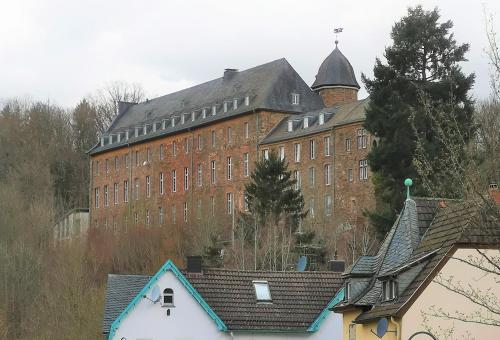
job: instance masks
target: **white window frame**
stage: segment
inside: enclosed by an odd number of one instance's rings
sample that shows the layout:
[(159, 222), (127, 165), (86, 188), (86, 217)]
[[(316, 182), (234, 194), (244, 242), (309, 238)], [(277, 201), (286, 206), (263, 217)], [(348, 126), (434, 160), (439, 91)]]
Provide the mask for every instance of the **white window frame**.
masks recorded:
[(247, 139), (249, 138), (249, 124), (248, 122), (244, 122), (244, 138)]
[(232, 157), (230, 156), (228, 157), (227, 158), (227, 180), (232, 180)]
[(326, 156), (330, 156), (331, 154), (331, 136), (325, 136), (324, 139), (324, 155)]
[(134, 183), (134, 196), (135, 200), (139, 200), (139, 196), (140, 186), (139, 178), (135, 178)]
[(95, 188), (94, 191), (94, 198), (95, 208), (99, 208), (99, 188)]
[(184, 191), (188, 191), (189, 189), (189, 169), (188, 167), (184, 167)]
[(171, 173), (171, 189), (173, 193), (177, 192), (177, 184), (176, 175), (176, 171), (174, 168)]
[(316, 158), (316, 141), (313, 139), (309, 141), (309, 147), (310, 155), (310, 159), (313, 160)]
[(202, 187), (203, 183), (203, 175), (202, 164), (200, 163), (198, 163), (197, 168), (197, 183), (198, 187)]
[(296, 180), (295, 187), (294, 185), (295, 190), (299, 190), (301, 187), (301, 179), (300, 170), (295, 170), (294, 173), (294, 179), (296, 179)]
[(146, 176), (146, 197), (149, 198), (151, 197), (151, 178), (150, 176)]
[(109, 190), (108, 185), (104, 185), (104, 206), (107, 207), (109, 206)]
[(244, 153), (243, 156), (243, 173), (244, 177), (248, 177), (249, 175), (249, 155), (248, 153)]
[(280, 159), (282, 162), (285, 158), (285, 147), (283, 146), (279, 146), (279, 153)]
[(217, 161), (213, 160), (211, 162), (211, 184), (215, 184), (216, 182), (216, 162)]
[(324, 182), (325, 186), (327, 186), (331, 185), (331, 164), (325, 164), (324, 167)]
[(296, 163), (300, 162), (301, 150), (301, 144), (299, 143), (295, 143), (294, 146), (294, 158)]
[(227, 213), (228, 215), (232, 215), (234, 207), (233, 206), (234, 202), (233, 198), (233, 194), (234, 193), (230, 192), (226, 194), (227, 206)]
[(331, 216), (333, 211), (333, 204), (331, 195), (326, 195), (324, 198), (324, 208), (325, 216)]
[(294, 93), (292, 93), (292, 105), (299, 105), (300, 103), (300, 94)]
[(310, 167), (309, 170), (309, 185), (312, 187), (316, 186), (315, 185), (315, 167)]
[(129, 182), (130, 181), (126, 180), (124, 182), (124, 202), (128, 203), (129, 199)]
[(118, 205), (119, 201), (119, 185), (118, 183), (114, 183), (114, 204), (117, 205)]

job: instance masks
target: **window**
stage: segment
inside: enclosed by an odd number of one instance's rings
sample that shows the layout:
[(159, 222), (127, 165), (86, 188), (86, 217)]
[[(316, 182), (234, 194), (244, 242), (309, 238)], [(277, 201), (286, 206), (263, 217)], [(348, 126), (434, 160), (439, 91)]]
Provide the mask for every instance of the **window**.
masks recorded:
[(124, 202), (128, 202), (129, 198), (129, 184), (128, 180), (125, 180), (124, 183)]
[(177, 153), (177, 146), (176, 141), (173, 141), (172, 144), (172, 153), (173, 157), (176, 157)]
[(327, 216), (331, 216), (332, 214), (332, 199), (330, 195), (326, 195), (324, 199), (325, 207), (325, 215)]
[(184, 169), (184, 191), (187, 191), (189, 188), (189, 169), (190, 168), (186, 167)]
[(293, 93), (292, 96), (292, 105), (299, 105), (300, 101), (300, 95), (295, 93)]
[(149, 210), (146, 210), (146, 226), (149, 227), (150, 225), (150, 214)]
[(159, 147), (159, 158), (160, 160), (164, 160), (164, 146), (162, 143)]
[(250, 101), (249, 96), (246, 96), (245, 99), (245, 105), (248, 106), (249, 106), (249, 99)]
[(186, 138), (184, 138), (184, 149), (186, 154), (190, 153), (189, 152), (189, 140), (186, 136)]
[(172, 178), (171, 176), (172, 182), (171, 184), (172, 192), (176, 192), (177, 191), (176, 180), (176, 170), (172, 170)]
[(225, 114), (228, 110), (228, 102), (226, 101), (224, 101), (223, 106), (223, 111)]
[(139, 151), (135, 151), (135, 164), (137, 168), (140, 164), (140, 155)]
[(200, 162), (197, 167), (197, 184), (200, 188), (202, 185), (202, 165)]
[(350, 152), (351, 150), (351, 140), (350, 138), (346, 138), (345, 141), (345, 151)]
[(118, 183), (115, 183), (114, 186), (114, 204), (117, 205), (118, 203), (119, 190), (119, 186)]
[(326, 136), (325, 138), (324, 136), (324, 155), (326, 156), (330, 156), (331, 154), (331, 138), (330, 136)]
[(266, 149), (262, 150), (262, 156), (263, 160), (269, 160), (269, 149)]
[(310, 158), (311, 160), (315, 159), (316, 155), (316, 145), (315, 140), (310, 140), (309, 143)]
[(347, 178), (348, 176), (348, 181), (351, 182), (353, 181), (353, 169), (348, 169)]
[(163, 225), (164, 221), (164, 211), (162, 207), (159, 207), (158, 216), (158, 221), (159, 225)]
[(243, 156), (243, 173), (244, 177), (248, 177), (249, 175), (249, 155), (248, 153), (244, 153)]
[(311, 187), (314, 187), (315, 183), (315, 169), (314, 167), (310, 167), (309, 170), (309, 183)]
[(238, 99), (233, 99), (233, 110), (237, 110), (238, 106)]
[(116, 155), (115, 157), (114, 160), (114, 165), (115, 171), (118, 171), (119, 169), (119, 159)]
[(203, 136), (200, 134), (199, 134), (197, 139), (198, 141), (198, 149), (200, 152), (203, 148)]
[(231, 215), (233, 212), (233, 195), (232, 193), (228, 193), (226, 194), (227, 198), (227, 214)]
[(151, 161), (152, 156), (151, 155), (151, 149), (149, 148), (147, 148), (147, 154), (146, 152), (147, 156), (147, 162), (150, 163)]
[(159, 191), (160, 195), (163, 195), (164, 193), (164, 177), (163, 172), (160, 172), (159, 175)]
[(207, 112), (207, 108), (203, 108), (202, 111), (202, 119), (205, 119), (206, 117)]
[(211, 163), (211, 183), (214, 184), (215, 184), (216, 180), (216, 165), (215, 160), (212, 160)]
[(318, 123), (319, 125), (323, 125), (325, 120), (324, 121), (325, 115), (324, 113), (320, 113), (318, 119)]
[(139, 180), (137, 177), (135, 180), (135, 185), (134, 196), (135, 200), (138, 200), (139, 198)]
[(365, 149), (367, 146), (367, 138), (366, 129), (358, 129), (357, 132), (357, 148), (360, 149)]
[(295, 170), (294, 173), (294, 179), (296, 180), (295, 185), (295, 190), (299, 190), (301, 186), (300, 172), (299, 170)]
[(347, 301), (352, 297), (350, 297), (351, 293), (351, 283), (349, 282), (347, 282), (345, 288), (345, 293), (344, 300)]
[(368, 177), (368, 169), (367, 160), (360, 160), (359, 163), (359, 179), (362, 180), (366, 180)]
[(314, 198), (310, 198), (309, 205), (309, 215), (313, 218), (315, 217), (314, 204)]
[(249, 138), (249, 124), (250, 123), (246, 122), (244, 124), (244, 138), (247, 139)]
[(331, 184), (331, 165), (329, 164), (325, 164), (324, 167), (324, 173), (325, 181), (325, 185), (327, 185), (327, 186)]
[(146, 197), (149, 198), (151, 197), (151, 180), (150, 176), (146, 176)]
[(215, 201), (214, 196), (210, 196), (210, 200), (211, 214), (213, 216), (215, 216)]
[(99, 208), (99, 188), (95, 188), (95, 208)]
[(104, 188), (104, 205), (105, 207), (109, 206), (109, 198), (108, 185), (105, 185)]
[(259, 302), (271, 302), (272, 300), (270, 291), (269, 286), (267, 281), (252, 281), (255, 290), (256, 300)]
[(217, 109), (216, 105), (213, 105), (212, 108), (212, 115), (216, 115), (217, 111)]
[(172, 216), (172, 223), (175, 224), (176, 224), (176, 206), (173, 204), (171, 208)]
[(216, 134), (214, 130), (212, 130), (211, 133), (211, 147), (214, 148), (215, 148), (216, 142)]
[(174, 294), (173, 289), (169, 288), (165, 288), (163, 292), (162, 306), (165, 307), (173, 307), (174, 305)]
[(294, 152), (295, 162), (300, 162), (300, 154), (301, 148), (299, 143), (295, 144), (294, 145)]
[(231, 180), (232, 178), (232, 157), (227, 157), (227, 180)]
[(188, 206), (187, 202), (184, 202), (183, 205), (183, 218), (184, 222), (187, 222), (188, 220)]
[(285, 148), (284, 146), (280, 146), (279, 149), (279, 157), (281, 161), (283, 161), (285, 157)]
[(95, 173), (97, 177), (99, 174), (99, 168), (100, 162), (98, 159), (95, 163), (95, 171), (96, 169)]
[(382, 294), (385, 301), (392, 300), (396, 298), (397, 296), (397, 285), (395, 280), (388, 280), (382, 282), (383, 294)]
[(287, 125), (287, 130), (288, 132), (292, 132), (293, 130), (294, 124), (293, 120), (288, 120)]
[(233, 128), (229, 127), (227, 129), (227, 140), (228, 144), (231, 144), (232, 142), (232, 129)]
[(105, 159), (105, 172), (106, 174), (109, 173), (109, 163), (108, 159)]
[(125, 167), (128, 169), (130, 166), (130, 157), (128, 153), (124, 155), (125, 161)]

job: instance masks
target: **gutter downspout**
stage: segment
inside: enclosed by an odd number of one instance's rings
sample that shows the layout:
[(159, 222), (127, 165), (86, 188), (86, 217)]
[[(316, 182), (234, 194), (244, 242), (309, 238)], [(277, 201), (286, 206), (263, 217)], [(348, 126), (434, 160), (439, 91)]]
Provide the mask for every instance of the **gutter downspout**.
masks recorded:
[(397, 340), (401, 340), (401, 328), (400, 323), (399, 323), (395, 320), (393, 316), (391, 316), (390, 320), (392, 320), (390, 321), (396, 325), (396, 338)]

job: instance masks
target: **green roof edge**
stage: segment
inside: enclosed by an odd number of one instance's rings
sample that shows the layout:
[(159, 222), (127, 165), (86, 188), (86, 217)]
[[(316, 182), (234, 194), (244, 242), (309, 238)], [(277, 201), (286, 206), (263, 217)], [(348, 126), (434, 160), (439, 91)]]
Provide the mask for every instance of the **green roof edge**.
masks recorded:
[(326, 308), (321, 312), (315, 320), (310, 326), (307, 330), (309, 332), (315, 332), (319, 330), (320, 326), (324, 320), (328, 315), (328, 313), (331, 313), (330, 309), (332, 308), (344, 299), (344, 288), (341, 288), (334, 297), (328, 304)]
[(112, 340), (118, 328), (123, 320), (148, 291), (152, 286), (160, 277), (164, 273), (167, 271), (171, 271), (181, 282), (188, 291), (216, 323), (218, 330), (223, 332), (227, 331), (227, 327), (225, 324), (217, 315), (180, 271), (171, 260), (168, 260), (128, 305), (111, 325), (108, 337), (108, 340)]

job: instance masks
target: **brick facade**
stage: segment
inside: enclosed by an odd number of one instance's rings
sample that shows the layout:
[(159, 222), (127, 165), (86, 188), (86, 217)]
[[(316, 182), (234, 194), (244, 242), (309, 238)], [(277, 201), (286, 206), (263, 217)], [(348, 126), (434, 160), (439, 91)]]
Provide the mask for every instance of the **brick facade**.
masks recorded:
[(322, 99), (326, 107), (333, 107), (339, 104), (353, 102), (357, 100), (358, 89), (354, 88), (346, 87), (331, 87), (329, 88), (324, 88), (319, 90), (318, 92)]

